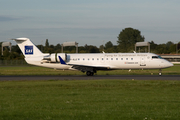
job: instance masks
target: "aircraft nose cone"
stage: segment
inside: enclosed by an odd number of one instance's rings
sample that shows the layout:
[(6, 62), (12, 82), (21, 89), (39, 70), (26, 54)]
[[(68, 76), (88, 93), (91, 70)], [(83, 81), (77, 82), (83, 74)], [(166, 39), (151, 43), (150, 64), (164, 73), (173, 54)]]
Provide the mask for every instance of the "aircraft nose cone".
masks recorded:
[(161, 61), (162, 65), (163, 68), (163, 65), (165, 69), (166, 68), (174, 66), (175, 65), (170, 62), (166, 60), (165, 61)]
[(170, 67), (174, 66), (174, 64), (170, 62), (169, 65)]
[(166, 63), (167, 68), (168, 67), (170, 67), (174, 66), (174, 64), (170, 62)]

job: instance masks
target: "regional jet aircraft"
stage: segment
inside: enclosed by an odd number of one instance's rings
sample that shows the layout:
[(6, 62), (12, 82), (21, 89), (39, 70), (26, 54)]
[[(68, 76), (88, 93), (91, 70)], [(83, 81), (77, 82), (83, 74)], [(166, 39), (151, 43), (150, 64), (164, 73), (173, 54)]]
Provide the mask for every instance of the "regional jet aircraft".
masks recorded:
[(26, 62), (29, 64), (45, 67), (57, 69), (70, 70), (79, 70), (86, 73), (87, 76), (93, 76), (97, 71), (98, 70), (106, 70), (125, 69), (129, 69), (127, 70), (136, 69), (159, 69), (159, 75), (161, 75), (161, 69), (166, 68), (173, 66), (173, 64), (157, 55), (152, 53), (77, 53), (73, 54), (59, 53), (45, 54), (40, 51), (28, 38), (17, 38), (12, 40), (16, 41), (16, 42), (25, 57)]

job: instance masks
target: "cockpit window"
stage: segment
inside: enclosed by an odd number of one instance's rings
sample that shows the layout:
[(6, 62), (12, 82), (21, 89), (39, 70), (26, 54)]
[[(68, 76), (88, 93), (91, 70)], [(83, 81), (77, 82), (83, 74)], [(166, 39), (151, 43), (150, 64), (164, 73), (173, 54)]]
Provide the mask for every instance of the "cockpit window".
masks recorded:
[(158, 56), (159, 59), (164, 59), (160, 56)]
[(152, 56), (152, 59), (158, 59), (158, 56)]
[(158, 56), (152, 56), (152, 59), (164, 59), (162, 57)]

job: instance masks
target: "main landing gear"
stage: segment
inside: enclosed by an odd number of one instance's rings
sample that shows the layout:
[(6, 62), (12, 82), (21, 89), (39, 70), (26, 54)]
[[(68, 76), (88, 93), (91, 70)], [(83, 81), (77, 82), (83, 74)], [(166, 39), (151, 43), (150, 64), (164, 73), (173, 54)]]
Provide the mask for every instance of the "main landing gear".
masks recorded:
[(87, 76), (93, 76), (94, 74), (94, 72), (88, 71), (86, 73)]

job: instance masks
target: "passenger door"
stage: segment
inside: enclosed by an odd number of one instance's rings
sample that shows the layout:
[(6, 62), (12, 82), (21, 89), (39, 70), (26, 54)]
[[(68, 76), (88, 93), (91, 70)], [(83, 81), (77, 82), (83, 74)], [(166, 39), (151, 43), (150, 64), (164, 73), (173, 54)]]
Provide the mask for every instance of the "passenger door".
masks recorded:
[(145, 57), (141, 57), (140, 60), (140, 66), (146, 66), (145, 59)]

